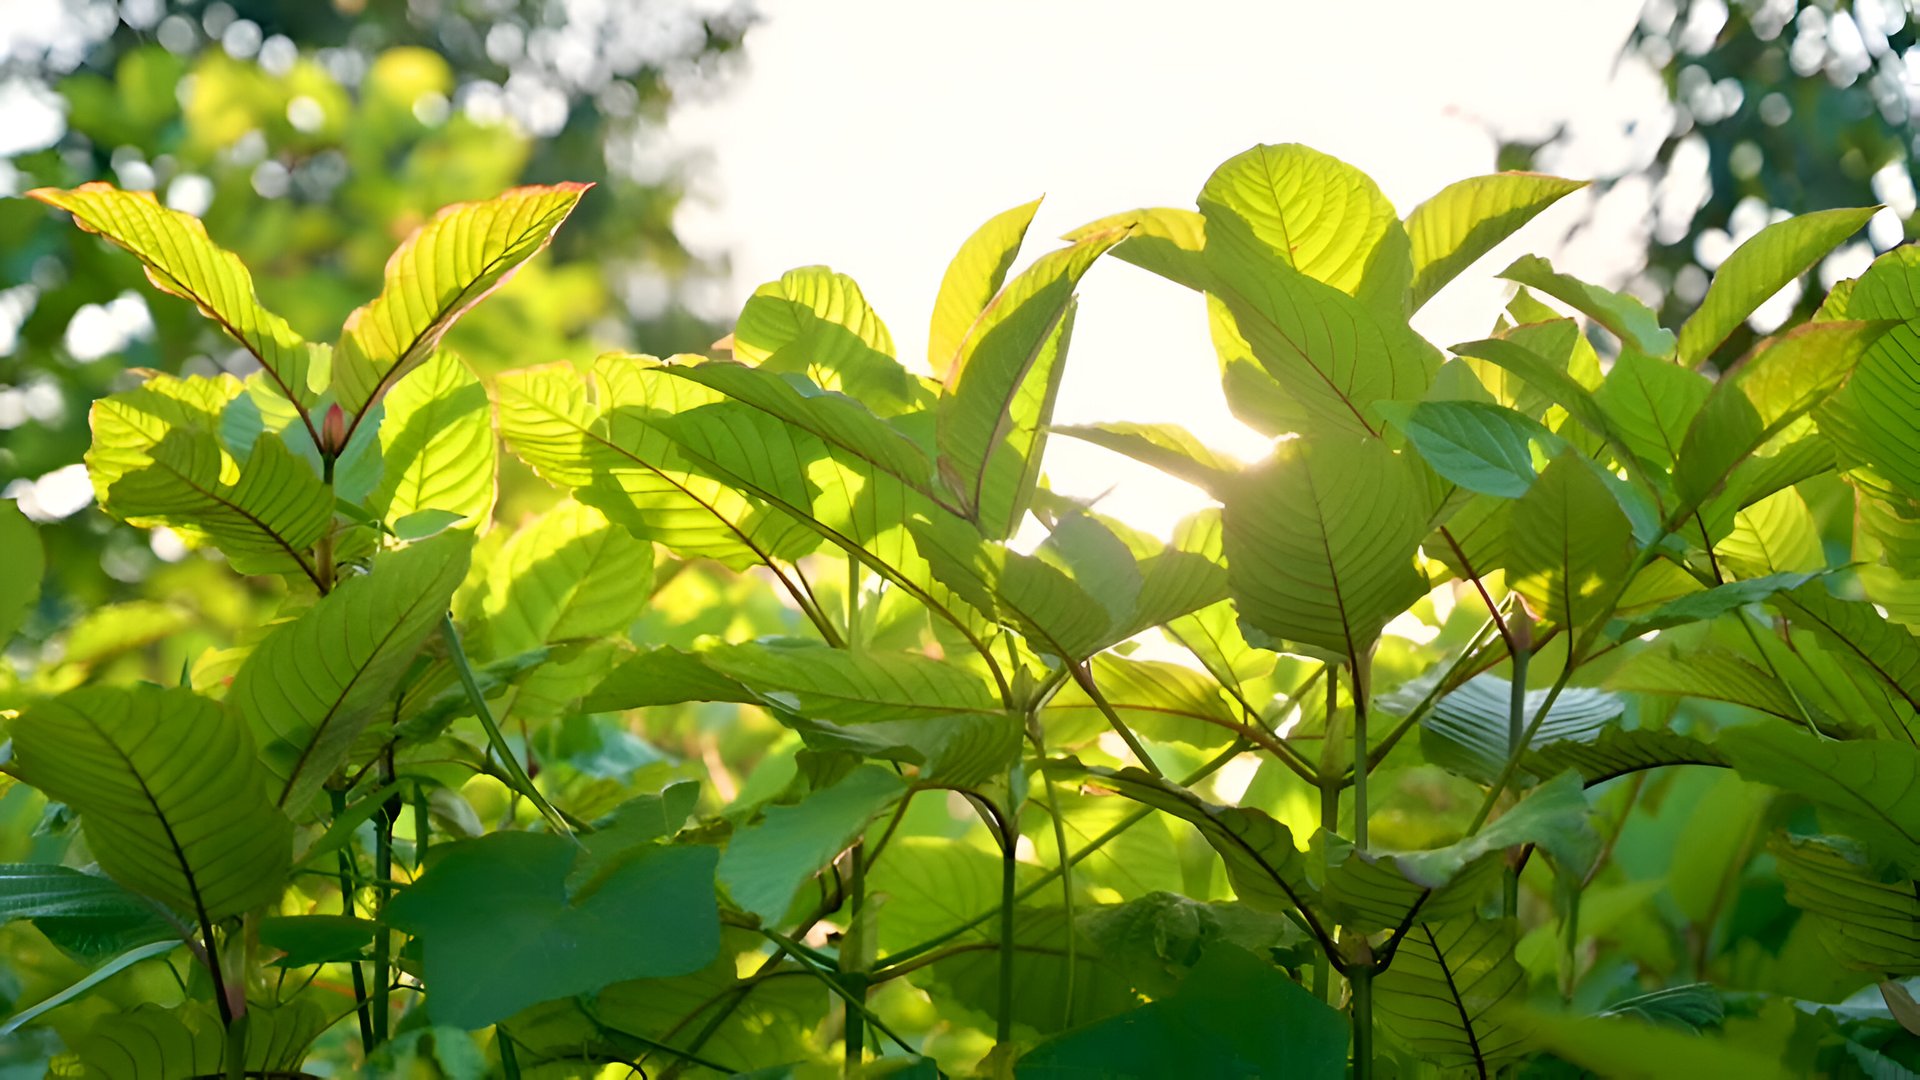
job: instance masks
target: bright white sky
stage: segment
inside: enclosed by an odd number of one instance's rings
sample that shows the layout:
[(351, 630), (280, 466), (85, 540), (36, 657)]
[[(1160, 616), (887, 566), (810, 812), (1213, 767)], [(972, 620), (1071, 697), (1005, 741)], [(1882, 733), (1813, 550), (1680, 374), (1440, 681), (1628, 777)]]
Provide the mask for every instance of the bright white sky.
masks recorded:
[[(1025, 257), (1045, 251), (1063, 231), (1107, 214), (1145, 205), (1188, 206), (1216, 164), (1256, 143), (1300, 141), (1367, 170), (1403, 214), (1448, 182), (1493, 170), (1496, 133), (1541, 135), (1567, 118), (1578, 124), (1582, 160), (1561, 163), (1565, 173), (1615, 167), (1634, 152), (1615, 131), (1618, 117), (1641, 116), (1660, 126), (1664, 99), (1651, 75), (1615, 77), (1614, 60), (1641, 9), (1640, 0), (1541, 5), (1534, 0), (1329, 2), (1200, 0), (981, 0), (940, 4), (879, 0), (762, 0), (763, 21), (747, 34), (745, 75), (717, 100), (680, 107), (671, 122), (676, 142), (712, 154), (701, 201), (682, 210), (681, 227), (690, 244), (731, 254), (734, 271), (724, 309), (736, 310), (753, 288), (798, 265), (826, 264), (857, 279), (912, 365), (922, 362), (933, 295), (953, 249), (991, 214), (1046, 193)], [(1226, 412), (1199, 297), (1115, 260), (1087, 276), (1057, 419), (1064, 423), (1109, 419), (1181, 422), (1221, 449), (1257, 456), (1262, 444)], [(1634, 267), (1644, 200), (1602, 241), (1562, 251), (1560, 237), (1590, 206), (1568, 198), (1424, 308), (1417, 325), (1439, 345), (1485, 336), (1509, 288), (1491, 277), (1524, 250), (1554, 255), (1563, 269), (1613, 283)], [(1204, 502), (1193, 488), (1149, 475), (1107, 452), (1062, 437), (1048, 447), (1054, 490), (1089, 496), (1119, 485), (1102, 510), (1155, 529)]]

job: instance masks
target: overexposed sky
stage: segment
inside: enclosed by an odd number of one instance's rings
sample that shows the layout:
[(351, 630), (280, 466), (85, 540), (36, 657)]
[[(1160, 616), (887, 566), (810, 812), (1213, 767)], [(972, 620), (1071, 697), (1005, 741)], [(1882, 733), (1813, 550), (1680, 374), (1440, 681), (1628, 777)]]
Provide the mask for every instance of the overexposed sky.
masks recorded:
[[(1104, 215), (1144, 205), (1188, 206), (1215, 165), (1256, 143), (1303, 142), (1367, 170), (1403, 214), (1448, 182), (1493, 170), (1497, 134), (1539, 136), (1570, 119), (1584, 135), (1562, 172), (1597, 171), (1635, 156), (1617, 129), (1618, 117), (1646, 116), (1660, 135), (1665, 100), (1651, 74), (1615, 73), (1615, 59), (1641, 8), (1640, 0), (1412, 2), (1016, 0), (923, 3), (894, 0), (762, 0), (763, 20), (746, 35), (744, 75), (715, 100), (682, 106), (672, 117), (674, 141), (712, 156), (705, 184), (679, 218), (689, 244), (731, 254), (734, 271), (723, 309), (735, 311), (755, 286), (799, 265), (825, 264), (856, 279), (893, 333), (905, 362), (921, 364), (933, 297), (951, 252), (986, 217), (1045, 193), (1022, 262), (1054, 246), (1060, 233)], [(1199, 297), (1114, 260), (1087, 277), (1057, 421), (1180, 421), (1216, 446), (1252, 457), (1262, 446), (1226, 412)], [(1431, 301), (1416, 323), (1438, 345), (1485, 336), (1509, 288), (1491, 277), (1524, 250), (1555, 255), (1564, 270), (1618, 282), (1642, 248), (1638, 205), (1601, 238), (1562, 252), (1559, 239), (1589, 208), (1581, 196), (1566, 200)], [(1054, 489), (1089, 496), (1119, 485), (1101, 509), (1149, 528), (1202, 504), (1197, 492), (1067, 438), (1048, 448)]]

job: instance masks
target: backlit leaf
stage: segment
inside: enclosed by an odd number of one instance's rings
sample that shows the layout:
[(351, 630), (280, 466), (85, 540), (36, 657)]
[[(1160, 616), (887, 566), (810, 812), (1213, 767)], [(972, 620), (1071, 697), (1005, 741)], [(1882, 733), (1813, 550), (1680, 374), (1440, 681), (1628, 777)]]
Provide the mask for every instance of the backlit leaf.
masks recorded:
[(1680, 329), (1677, 357), (1681, 364), (1696, 366), (1706, 359), (1758, 306), (1796, 278), (1804, 274), (1835, 247), (1862, 228), (1878, 207), (1821, 210), (1770, 224), (1743, 243), (1717, 267), (1702, 303)]
[(935, 299), (928, 340), (928, 362), (935, 376), (944, 379), (958, 358), (966, 335), (1001, 287), (1041, 201), (1037, 199), (995, 215), (968, 237), (947, 267)]
[(1587, 185), (1583, 183), (1533, 173), (1505, 172), (1463, 180), (1449, 185), (1408, 214), (1404, 225), (1410, 238), (1413, 266), (1412, 305), (1416, 310), (1448, 282), (1559, 199)]

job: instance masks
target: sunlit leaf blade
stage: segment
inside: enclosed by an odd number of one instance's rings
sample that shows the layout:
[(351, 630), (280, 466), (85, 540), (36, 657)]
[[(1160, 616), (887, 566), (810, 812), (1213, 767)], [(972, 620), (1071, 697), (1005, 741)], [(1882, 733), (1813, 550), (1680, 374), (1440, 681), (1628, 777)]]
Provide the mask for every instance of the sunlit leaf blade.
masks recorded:
[(1658, 473), (1670, 469), (1677, 459), (1688, 428), (1713, 389), (1713, 383), (1703, 375), (1678, 364), (1630, 350), (1618, 357), (1594, 398), (1623, 444)]
[(719, 864), (718, 877), (738, 906), (772, 925), (783, 917), (800, 886), (856, 839), (874, 816), (905, 792), (907, 781), (880, 766), (863, 765), (831, 787), (810, 794), (794, 805), (769, 807), (761, 822), (736, 830)]
[(1678, 1030), (1626, 1018), (1582, 1017), (1515, 1011), (1511, 1022), (1524, 1026), (1534, 1046), (1600, 1076), (1737, 1076), (1751, 1080), (1784, 1080), (1794, 1074), (1760, 1047), (1747, 1047), (1726, 1036)]
[(1053, 432), (1087, 442), (1124, 455), (1209, 491), (1216, 489), (1239, 466), (1231, 458), (1209, 448), (1191, 432), (1175, 424), (1161, 423), (1146, 424), (1119, 421), (1084, 425), (1056, 425)]
[(1424, 924), (1444, 923), (1456, 917), (1470, 916), (1499, 883), (1500, 852), (1522, 844), (1564, 843), (1587, 830), (1587, 808), (1578, 776), (1564, 774), (1540, 787), (1481, 832), (1441, 848), (1413, 852), (1360, 851), (1341, 837), (1323, 833), (1314, 840), (1325, 862), (1322, 893), (1328, 908), (1344, 927), (1368, 933), (1404, 927), (1416, 916)]
[(763, 285), (745, 302), (732, 336), (732, 352), (737, 360), (771, 372), (800, 374), (818, 386), (854, 397), (881, 415), (894, 415), (930, 395), (896, 360), (892, 337), (852, 279), (817, 265), (787, 272), (778, 281)]
[(1675, 346), (1675, 335), (1660, 327), (1653, 312), (1637, 298), (1592, 285), (1556, 271), (1546, 260), (1536, 256), (1523, 256), (1498, 275), (1562, 301), (1609, 330), (1627, 346), (1654, 358), (1672, 356)]
[(575, 656), (538, 665), (503, 693), (494, 708), (496, 719), (546, 720), (554, 717), (608, 673), (618, 658), (610, 638), (620, 641), (648, 604), (653, 582), (653, 546), (614, 524), (596, 510), (568, 500), (517, 531), (502, 548), (486, 578), (475, 648), (484, 656), (498, 660), (543, 649), (578, 646)]
[(1269, 460), (1237, 477), (1225, 494), (1223, 520), (1229, 585), (1243, 621), (1270, 636), (1311, 649), (1318, 655), (1351, 663), (1364, 658), (1384, 625), (1426, 591), (1426, 581), (1412, 559), (1425, 531), (1422, 494), (1411, 466), (1377, 440), (1330, 436), (1283, 441)]
[(1435, 924), (1423, 923), (1413, 926), (1398, 941), (1390, 968), (1374, 979), (1375, 1009), (1381, 1023), (1409, 1048), (1439, 1068), (1474, 1070), (1487, 1076), (1525, 1049), (1525, 1031), (1506, 1017), (1503, 1006), (1525, 996), (1526, 974), (1512, 954), (1518, 937), (1513, 920), (1478, 920), (1468, 917)]
[[(101, 1080), (168, 1080), (173, 1077), (216, 1076), (224, 1074), (226, 1034), (213, 1008), (198, 1001), (168, 1009), (149, 1002), (125, 1012), (107, 1014), (96, 1021), (74, 1045), (74, 1056), (83, 1067), (85, 1077)], [(327, 1009), (316, 999), (302, 996), (276, 1008), (250, 1002), (247, 1013), (245, 1069), (248, 1075), (283, 1075), (299, 1071), (313, 1042), (328, 1025)]]
[(1718, 384), (1689, 427), (1673, 476), (1683, 512), (1702, 503), (1761, 447), (1818, 407), (1848, 381), (1862, 357), (1890, 328), (1888, 323), (1834, 322), (1809, 324), (1764, 342), (1733, 374)]
[(567, 365), (549, 365), (505, 374), (496, 382), (500, 430), (509, 448), (550, 483), (572, 490), (576, 499), (596, 508), (640, 537), (663, 544), (685, 558), (713, 558), (733, 568), (790, 560), (818, 546), (818, 538), (795, 518), (700, 472), (658, 425), (662, 419), (723, 399), (711, 390), (661, 372), (651, 358), (611, 355), (599, 358), (586, 380)]
[(1561, 438), (1519, 412), (1491, 403), (1468, 401), (1425, 401), (1410, 404), (1390, 403), (1381, 410), (1406, 435), (1416, 451), (1441, 476), (1466, 490), (1508, 498), (1518, 498), (1532, 487), (1535, 477), (1532, 446), (1538, 445), (1548, 459), (1566, 446)]
[(1529, 328), (1522, 326), (1509, 331), (1507, 336), (1457, 344), (1450, 347), (1455, 353), (1483, 361), (1509, 373), (1562, 409), (1597, 436), (1617, 443), (1619, 439), (1594, 395), (1568, 372), (1566, 367), (1535, 350), (1522, 332)]
[(311, 549), (331, 524), (335, 497), (307, 462), (293, 454), (277, 436), (259, 434), (244, 461), (237, 461), (218, 439), (219, 413), (239, 392), (240, 384), (231, 378), (182, 380), (161, 375), (137, 389), (97, 400), (92, 409), (93, 444), (85, 457), (97, 496), (105, 509), (134, 525), (171, 527), (192, 542), (216, 545), (244, 573), (300, 573), (318, 580)]
[[(1102, 577), (1127, 583), (1127, 592), (1096, 597), (1081, 581), (1072, 560), (1060, 557), (1055, 547), (1053, 559), (1018, 554), (987, 540), (965, 520), (932, 513), (912, 522), (912, 535), (933, 576), (956, 598), (1020, 631), (1044, 652), (1063, 658), (1082, 659), (1118, 640), (1114, 637), (1139, 591), (1138, 568), (1118, 538), (1107, 536), (1108, 543), (1081, 544), (1073, 554), (1081, 556), (1089, 584)], [(1091, 528), (1082, 535), (1097, 535)]]
[(1113, 250), (1114, 257), (1196, 291), (1208, 291), (1215, 288), (1202, 256), (1205, 243), (1205, 220), (1197, 211), (1171, 208), (1143, 208), (1106, 217), (1069, 232), (1062, 238), (1073, 243), (1113, 229), (1128, 229), (1128, 238)]
[(1560, 626), (1580, 629), (1595, 617), (1632, 562), (1632, 528), (1603, 482), (1577, 453), (1569, 450), (1551, 462), (1533, 488), (1517, 503), (1512, 514), (1509, 537), (1508, 580), (1532, 605), (1540, 618)]
[(1883, 255), (1862, 276), (1845, 305), (1845, 319), (1901, 320), (1863, 354), (1852, 378), (1817, 415), (1823, 432), (1833, 439), (1847, 464), (1866, 464), (1909, 497), (1920, 497), (1920, 439), (1915, 438), (1911, 417), (1920, 406), (1920, 324), (1914, 321), (1920, 310), (1912, 282), (1919, 273), (1912, 249), (1903, 247)]
[(53, 864), (0, 864), (0, 923), (20, 919), (30, 920), (39, 931), (62, 948), (87, 958), (104, 958), (147, 943), (180, 938), (180, 929), (151, 903), (108, 878)]
[(1534, 173), (1507, 172), (1461, 180), (1446, 187), (1408, 214), (1404, 225), (1410, 239), (1414, 274), (1411, 287), (1413, 308), (1417, 310), (1449, 281), (1558, 200), (1587, 184)]
[(294, 815), (303, 813), (323, 782), (344, 761), (356, 736), (394, 692), (393, 683), (446, 613), (453, 591), (467, 572), (471, 535), (455, 531), (376, 558), (372, 573), (350, 578), (293, 620), (274, 629), (254, 650), (235, 677), (227, 699), (252, 728), (268, 772), (272, 775), (271, 798)]
[(1821, 210), (1768, 225), (1740, 246), (1717, 267), (1703, 300), (1679, 331), (1676, 357), (1681, 364), (1696, 366), (1703, 362), (1760, 304), (1801, 275), (1842, 242), (1862, 228), (1879, 207)]
[(313, 405), (317, 392), (308, 384), (311, 347), (282, 320), (259, 304), (249, 272), (236, 256), (212, 243), (199, 219), (161, 206), (153, 192), (124, 192), (104, 183), (89, 183), (67, 192), (44, 187), (27, 192), (27, 196), (71, 213), (82, 228), (99, 234), (135, 255), (145, 265), (148, 277), (160, 290), (189, 300), (250, 351), (272, 377), (282, 394), (304, 408)]
[(35, 706), (12, 725), (15, 765), (24, 780), (79, 812), (90, 848), (108, 874), (132, 890), (177, 910), (211, 921), (237, 914), (275, 899), (284, 884), (290, 860), (291, 825), (267, 797), (267, 776), (256, 762), (253, 744), (241, 719), (220, 704), (189, 691), (146, 686), (82, 688)]
[(350, 314), (333, 357), (333, 388), (343, 408), (357, 416), (386, 394), (401, 377), (427, 360), (451, 325), (545, 246), (590, 185), (565, 183), (512, 189), (490, 200), (446, 207), (399, 246), (388, 261), (381, 296)]
[[(1177, 742), (1203, 749), (1219, 749), (1235, 739), (1244, 720), (1212, 679), (1181, 664), (1121, 657), (1106, 652), (1091, 660), (1089, 676), (1107, 703), (1142, 737), (1159, 742)], [(1052, 697), (1041, 714), (1050, 745), (1072, 745), (1108, 728), (1103, 713), (1082, 687), (1070, 682)]]
[[(1733, 530), (1716, 544), (1715, 557), (1731, 571), (1753, 577), (1771, 577), (1818, 570), (1826, 566), (1827, 560), (1816, 522), (1803, 496), (1789, 487), (1757, 501), (1735, 513)], [(1863, 499), (1860, 514), (1863, 524), (1872, 517), (1871, 504)]]
[(0, 562), (0, 648), (4, 646), (23, 622), (39, 598), (45, 566), (45, 553), (37, 529), (21, 512), (13, 500), (0, 501), (0, 549), (8, 552), (8, 558)]
[(1908, 743), (1878, 740), (1840, 741), (1824, 739), (1779, 725), (1756, 725), (1724, 732), (1716, 743), (1742, 776), (1796, 793), (1815, 803), (1827, 824), (1869, 844), (1875, 851), (1898, 862), (1908, 873), (1920, 873), (1920, 750)]
[(427, 979), (434, 988), (436, 1021), (472, 1029), (492, 1024), (541, 1001), (593, 992), (623, 980), (675, 976), (697, 971), (713, 959), (721, 937), (713, 883), (714, 849), (701, 846), (649, 846), (634, 853), (604, 877), (590, 894), (569, 898), (566, 879), (582, 849), (563, 836), (508, 832), (462, 842), (440, 857), (417, 883), (395, 896), (386, 909), (390, 923), (420, 938)]
[(1086, 766), (1072, 758), (1047, 761), (1046, 772), (1052, 777), (1110, 791), (1194, 824), (1209, 844), (1220, 854), (1239, 898), (1248, 905), (1264, 911), (1299, 911), (1311, 923), (1316, 919), (1316, 888), (1309, 882), (1305, 857), (1295, 845), (1289, 828), (1258, 809), (1210, 804), (1188, 790), (1137, 769), (1116, 770)]
[[(1509, 738), (1511, 682), (1495, 675), (1480, 675), (1439, 698), (1421, 723), (1421, 748), (1430, 762), (1479, 783), (1491, 784), (1503, 770), (1510, 755)], [(1569, 687), (1556, 698), (1527, 747), (1529, 751), (1541, 750), (1563, 742), (1592, 743), (1621, 718), (1626, 702), (1613, 694), (1589, 688)], [(1547, 690), (1527, 690), (1524, 697), (1523, 725), (1531, 724), (1548, 697)]]
[(1821, 940), (1835, 960), (1849, 969), (1872, 972), (1882, 978), (1920, 975), (1920, 895), (1916, 894), (1913, 881), (1900, 876), (1891, 880), (1857, 846), (1842, 838), (1792, 836), (1782, 833), (1768, 842), (1790, 903), (1808, 913)]
[(1810, 630), (1828, 649), (1854, 659), (1910, 709), (1920, 710), (1920, 642), (1908, 628), (1883, 618), (1869, 603), (1838, 599), (1828, 592), (1825, 583), (1815, 580), (1788, 592), (1774, 594), (1769, 601), (1795, 624)]
[(1234, 259), (1244, 262), (1274, 260), (1382, 310), (1396, 314), (1405, 311), (1405, 296), (1414, 273), (1410, 242), (1394, 208), (1368, 176), (1342, 161), (1299, 144), (1259, 145), (1226, 161), (1213, 173), (1198, 197), (1210, 252), (1227, 239), (1238, 248)]
[(1610, 635), (1623, 640), (1650, 632), (1714, 619), (1761, 602), (1778, 593), (1797, 589), (1820, 575), (1814, 572), (1772, 574), (1733, 581), (1687, 594), (1661, 604), (1649, 612), (1608, 626)]
[(967, 333), (995, 295), (999, 292), (1041, 201), (1037, 199), (995, 215), (968, 237), (947, 267), (935, 299), (928, 340), (928, 360), (935, 377), (944, 379), (958, 358)]
[(389, 524), (414, 514), (431, 510), (450, 512), (472, 525), (487, 520), (495, 498), (496, 450), (490, 402), (482, 385), (455, 356), (442, 350), (396, 384), (386, 397), (378, 435), (382, 468), (380, 483), (367, 500), (367, 507)]
[(1012, 534), (1031, 499), (1064, 366), (1073, 317), (1075, 288), (1097, 259), (1125, 237), (1125, 230), (1112, 230), (1048, 254), (1010, 281), (987, 307), (964, 339), (938, 407), (939, 473), (974, 520), (995, 540)]
[(1795, 700), (1785, 684), (1744, 657), (1724, 648), (1664, 646), (1635, 652), (1608, 676), (1605, 685), (1614, 690), (1698, 698), (1728, 702), (1791, 720), (1801, 719)]

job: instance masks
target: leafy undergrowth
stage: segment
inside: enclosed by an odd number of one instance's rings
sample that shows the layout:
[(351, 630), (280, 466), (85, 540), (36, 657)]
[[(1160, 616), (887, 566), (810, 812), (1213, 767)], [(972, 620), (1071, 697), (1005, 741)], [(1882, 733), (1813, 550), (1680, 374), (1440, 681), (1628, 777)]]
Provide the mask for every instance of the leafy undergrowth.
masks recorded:
[[(1920, 974), (1920, 602), (1920, 264), (1901, 248), (1835, 289), (1818, 315), (1735, 358), (1721, 346), (1759, 305), (1864, 226), (1873, 209), (1827, 211), (1770, 225), (1732, 255), (1685, 326), (1663, 329), (1645, 305), (1523, 257), (1502, 274), (1518, 288), (1485, 339), (1437, 349), (1409, 318), (1462, 270), (1580, 184), (1522, 173), (1463, 180), (1402, 218), (1362, 173), (1302, 146), (1258, 146), (1219, 167), (1191, 210), (1141, 209), (1094, 222), (1013, 274), (1036, 203), (1001, 213), (966, 241), (938, 289), (925, 364), (906, 365), (854, 282), (819, 266), (794, 271), (752, 296), (718, 359), (615, 354), (479, 377), (439, 343), (449, 325), (543, 248), (587, 187), (525, 188), (442, 212), (395, 252), (384, 289), (325, 346), (261, 307), (246, 270), (192, 219), (106, 185), (30, 193), (140, 259), (155, 287), (191, 301), (259, 362), (254, 374), (152, 378), (94, 404), (88, 469), (105, 512), (211, 552), (181, 590), (18, 640), (6, 673), (8, 827), (34, 831), (28, 860), (0, 868), (13, 1015), (5, 1064), (85, 1077), (755, 1075), (1238, 1076), (1905, 1075), (1920, 1064), (1920, 1012), (1903, 981)], [(1168, 423), (1052, 427), (1082, 277), (1107, 255), (1203, 294), (1230, 405), (1273, 449), (1245, 464)], [(1204, 489), (1218, 503), (1155, 537), (1047, 490), (1042, 463), (1053, 435), (1088, 441)], [(30, 619), (41, 570), (32, 525), (0, 506), (0, 635)]]

